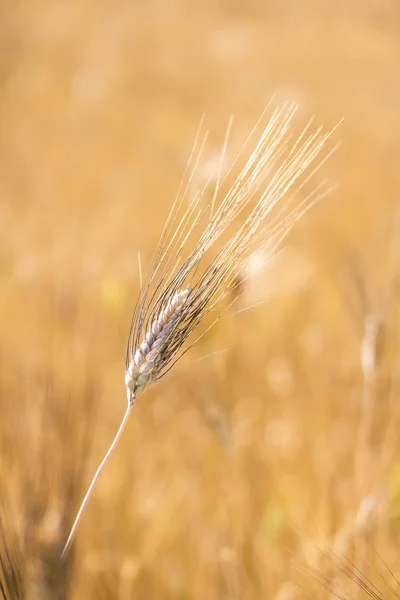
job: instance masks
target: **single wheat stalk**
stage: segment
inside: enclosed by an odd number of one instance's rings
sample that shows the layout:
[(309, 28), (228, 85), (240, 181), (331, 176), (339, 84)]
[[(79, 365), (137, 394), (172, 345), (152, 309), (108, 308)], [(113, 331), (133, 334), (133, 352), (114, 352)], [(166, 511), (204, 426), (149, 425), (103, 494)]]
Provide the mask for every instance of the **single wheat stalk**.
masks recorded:
[[(115, 448), (127, 422), (136, 398), (155, 381), (160, 379), (205, 332), (183, 348), (190, 335), (211, 312), (215, 312), (215, 317), (206, 332), (224, 312), (220, 302), (237, 286), (238, 279), (242, 282), (246, 279), (246, 261), (255, 249), (266, 249), (269, 257), (302, 214), (328, 191), (323, 183), (316, 187), (299, 202), (295, 203), (296, 194), (301, 190), (335, 149), (323, 151), (332, 132), (324, 133), (321, 128), (311, 133), (309, 123), (297, 138), (291, 135), (290, 128), (297, 109), (295, 104), (274, 110), (243, 168), (229, 187), (227, 182), (261, 120), (254, 129), (235, 161), (223, 178), (221, 174), (230, 127), (225, 142), (213, 192), (207, 201), (206, 195), (210, 188), (210, 181), (188, 201), (188, 196), (207, 136), (198, 134), (180, 190), (171, 209), (153, 259), (153, 265), (139, 296), (133, 315), (127, 349), (125, 382), (127, 390), (128, 406), (115, 438), (96, 472), (84, 498), (62, 553), (63, 558), (69, 549), (84, 510), (101, 471)], [(233, 227), (240, 216), (241, 225)]]

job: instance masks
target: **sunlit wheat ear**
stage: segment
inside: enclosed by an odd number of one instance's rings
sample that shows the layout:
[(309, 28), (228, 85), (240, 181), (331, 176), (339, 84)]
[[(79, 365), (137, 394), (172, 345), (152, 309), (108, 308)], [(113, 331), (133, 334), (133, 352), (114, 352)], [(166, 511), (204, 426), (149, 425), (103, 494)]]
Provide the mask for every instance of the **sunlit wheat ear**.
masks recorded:
[(125, 379), (125, 385), (134, 398), (147, 387), (156, 377), (162, 366), (163, 360), (163, 350), (167, 344), (168, 337), (173, 330), (174, 325), (178, 322), (184, 309), (185, 302), (191, 290), (187, 289), (175, 294), (160, 313), (153, 321), (151, 326), (146, 334), (144, 339), (135, 353), (133, 358), (129, 364)]
[[(116, 436), (96, 472), (82, 503), (63, 551), (63, 557), (67, 553), (82, 515), (99, 475), (115, 447), (126, 424), (136, 398), (155, 381), (164, 376), (180, 358), (204, 333), (189, 344), (184, 344), (210, 312), (215, 313), (214, 324), (224, 310), (221, 301), (230, 296), (238, 280), (242, 280), (247, 259), (255, 249), (262, 248), (271, 254), (306, 210), (328, 191), (322, 185), (316, 186), (311, 193), (304, 195), (305, 185), (334, 150), (323, 151), (331, 134), (318, 129), (312, 133), (309, 123), (297, 138), (291, 135), (291, 124), (296, 112), (296, 105), (274, 110), (238, 176), (233, 178), (234, 169), (242, 158), (251, 136), (227, 173), (222, 177), (222, 163), (227, 145), (226, 139), (212, 194), (206, 199), (210, 186), (206, 184), (203, 190), (189, 198), (195, 172), (200, 160), (206, 137), (198, 135), (181, 188), (168, 216), (149, 274), (141, 288), (134, 312), (127, 346), (125, 383), (127, 390), (128, 406)], [(303, 198), (295, 203), (297, 191), (302, 191)]]

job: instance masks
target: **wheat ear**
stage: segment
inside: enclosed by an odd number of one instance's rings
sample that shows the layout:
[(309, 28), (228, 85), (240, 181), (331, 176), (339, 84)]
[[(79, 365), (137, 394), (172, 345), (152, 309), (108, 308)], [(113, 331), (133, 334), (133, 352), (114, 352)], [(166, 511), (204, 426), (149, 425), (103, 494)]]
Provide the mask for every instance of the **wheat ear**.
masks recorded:
[(130, 391), (133, 397), (144, 390), (144, 388), (150, 384), (155, 375), (158, 371), (162, 361), (162, 351), (167, 345), (168, 337), (173, 330), (174, 325), (178, 322), (184, 308), (185, 302), (189, 296), (190, 290), (186, 289), (175, 294), (152, 324), (145, 336), (144, 340), (136, 351), (133, 358), (129, 364), (125, 379), (125, 384)]
[[(294, 104), (274, 111), (244, 167), (226, 192), (221, 191), (231, 170), (222, 178), (219, 170), (212, 198), (205, 202), (207, 186), (189, 202), (184, 202), (203, 149), (204, 141), (198, 146), (197, 138), (191, 157), (195, 164), (185, 185), (181, 188), (169, 214), (154, 257), (153, 266), (145, 285), (141, 288), (132, 319), (127, 348), (125, 384), (127, 389), (128, 406), (115, 438), (97, 470), (81, 505), (62, 554), (64, 558), (70, 547), (81, 518), (100, 473), (115, 448), (130, 415), (135, 399), (153, 382), (163, 377), (179, 359), (204, 333), (183, 349), (186, 340), (199, 325), (235, 288), (238, 276), (245, 272), (247, 259), (255, 248), (267, 248), (270, 255), (284, 238), (293, 225), (311, 205), (325, 194), (319, 186), (304, 198), (296, 208), (291, 205), (297, 191), (301, 190), (312, 176), (331, 154), (333, 149), (314, 167), (314, 162), (331, 135), (320, 128), (314, 133), (310, 133), (308, 124), (294, 143), (290, 131), (290, 126), (297, 109)], [(239, 215), (243, 223), (224, 241), (223, 236)], [(221, 240), (221, 247), (210, 256), (210, 251), (217, 240)], [(224, 311), (218, 308), (212, 327)]]

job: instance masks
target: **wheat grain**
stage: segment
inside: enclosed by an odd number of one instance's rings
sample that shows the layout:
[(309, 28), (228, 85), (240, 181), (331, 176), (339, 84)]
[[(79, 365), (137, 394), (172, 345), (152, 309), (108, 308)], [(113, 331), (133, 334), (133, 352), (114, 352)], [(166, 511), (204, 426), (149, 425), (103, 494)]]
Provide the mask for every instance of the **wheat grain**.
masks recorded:
[[(332, 132), (324, 133), (321, 128), (310, 134), (310, 123), (293, 142), (290, 129), (297, 107), (292, 105), (274, 111), (244, 166), (227, 190), (227, 182), (243, 153), (243, 149), (225, 176), (221, 177), (221, 165), (218, 171), (215, 188), (210, 201), (205, 200), (208, 185), (185, 204), (204, 145), (206, 136), (196, 139), (188, 169), (189, 177), (185, 179), (169, 214), (155, 254), (150, 274), (140, 292), (133, 315), (127, 348), (125, 382), (127, 389), (128, 406), (120, 427), (106, 455), (98, 468), (82, 503), (63, 552), (65, 556), (98, 477), (117, 443), (138, 395), (153, 382), (162, 377), (176, 362), (204, 333), (183, 348), (189, 337), (210, 312), (219, 306), (213, 324), (223, 313), (221, 302), (243, 278), (247, 258), (255, 248), (267, 248), (270, 255), (303, 213), (327, 191), (323, 184), (315, 188), (298, 203), (294, 204), (296, 193), (301, 190), (334, 149), (328, 152), (314, 165)], [(228, 230), (241, 215), (243, 223), (229, 235)], [(221, 163), (227, 146), (226, 139)], [(215, 250), (217, 240), (221, 245)]]
[(175, 294), (152, 324), (145, 336), (144, 340), (136, 351), (133, 358), (130, 363), (125, 378), (125, 384), (132, 395), (136, 396), (157, 377), (158, 370), (161, 368), (163, 360), (163, 349), (167, 347), (168, 338), (173, 332), (174, 325), (179, 321), (186, 301), (191, 290), (187, 289)]

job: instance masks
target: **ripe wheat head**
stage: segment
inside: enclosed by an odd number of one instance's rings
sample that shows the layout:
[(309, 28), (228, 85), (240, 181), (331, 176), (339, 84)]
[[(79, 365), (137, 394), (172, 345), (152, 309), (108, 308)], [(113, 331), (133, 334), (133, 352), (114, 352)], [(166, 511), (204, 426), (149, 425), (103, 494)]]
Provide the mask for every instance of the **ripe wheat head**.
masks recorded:
[[(176, 362), (205, 332), (201, 333), (188, 344), (184, 344), (208, 314), (214, 314), (213, 324), (224, 310), (222, 302), (246, 276), (246, 262), (253, 251), (263, 249), (269, 257), (285, 237), (295, 222), (319, 199), (328, 192), (324, 182), (313, 187), (311, 193), (304, 193), (305, 185), (335, 149), (326, 146), (332, 132), (324, 132), (321, 127), (312, 132), (311, 120), (297, 137), (290, 132), (297, 108), (293, 104), (273, 111), (247, 160), (237, 176), (233, 177), (234, 170), (242, 159), (257, 128), (266, 118), (264, 114), (228, 171), (222, 177), (222, 165), (226, 152), (228, 132), (212, 187), (210, 180), (198, 193), (190, 194), (196, 169), (199, 165), (206, 138), (198, 133), (181, 187), (170, 211), (154, 256), (150, 271), (141, 288), (132, 319), (127, 348), (125, 381), (128, 405), (119, 429), (109, 449), (96, 472), (80, 508), (63, 551), (63, 557), (68, 552), (79, 522), (98, 477), (123, 431), (136, 398), (155, 381), (160, 379)], [(234, 183), (227, 185), (231, 177)]]

